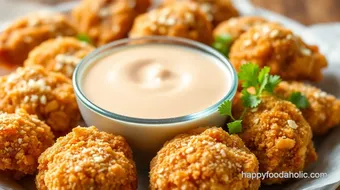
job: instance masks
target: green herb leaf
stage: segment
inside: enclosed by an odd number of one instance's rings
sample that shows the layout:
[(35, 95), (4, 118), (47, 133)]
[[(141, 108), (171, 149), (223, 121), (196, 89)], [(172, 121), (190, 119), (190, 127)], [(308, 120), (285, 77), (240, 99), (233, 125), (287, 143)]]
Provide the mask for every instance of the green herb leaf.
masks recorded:
[(268, 92), (273, 93), (275, 88), (276, 88), (278, 84), (282, 81), (280, 78), (280, 76), (276, 75), (269, 75), (268, 82), (266, 86), (265, 85), (265, 90)]
[(232, 102), (230, 100), (226, 100), (228, 101), (225, 101), (220, 105), (218, 109), (220, 114), (226, 116), (232, 116), (232, 111), (231, 113), (232, 107)]
[(245, 89), (243, 90), (242, 91), (242, 97), (241, 97), (243, 105), (246, 107), (250, 108), (254, 108), (258, 106), (261, 102), (261, 98), (260, 100), (259, 96), (251, 94)]
[(92, 44), (92, 40), (91, 39), (88, 35), (81, 33), (77, 35), (77, 39), (80, 41), (85, 42), (91, 44)]
[(248, 88), (252, 86), (256, 87), (257, 85), (258, 87), (258, 79), (259, 71), (259, 67), (257, 64), (247, 63), (248, 64), (243, 64), (240, 68), (240, 70), (238, 74), (238, 79), (242, 81), (242, 87), (244, 88)]
[(258, 76), (258, 79), (259, 83), (263, 83), (264, 79), (265, 81), (266, 76), (268, 76), (270, 71), (270, 68), (266, 66), (265, 68), (264, 66), (263, 70), (262, 68)]
[(289, 100), (289, 101), (296, 105), (298, 107), (296, 108), (303, 109), (308, 108), (310, 104), (308, 100), (305, 96), (300, 93), (302, 92), (294, 92), (290, 95)]
[(228, 128), (230, 134), (234, 134), (242, 132), (242, 120), (238, 120), (231, 122), (227, 124)]
[(232, 36), (226, 33), (220, 35), (215, 38), (215, 41), (212, 46), (221, 53), (227, 57), (229, 56), (230, 47), (232, 43)]

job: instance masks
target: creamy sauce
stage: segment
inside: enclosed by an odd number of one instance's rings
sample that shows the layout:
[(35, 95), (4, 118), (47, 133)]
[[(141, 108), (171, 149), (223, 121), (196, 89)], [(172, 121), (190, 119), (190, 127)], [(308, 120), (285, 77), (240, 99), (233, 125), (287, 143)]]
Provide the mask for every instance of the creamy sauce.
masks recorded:
[(98, 106), (108, 111), (118, 114), (131, 117), (149, 119), (160, 119), (178, 117), (187, 115), (199, 112), (215, 104), (219, 101), (227, 94), (231, 87), (231, 77), (230, 73), (224, 65), (218, 60), (212, 56), (191, 48), (183, 47), (177, 45), (155, 44), (148, 44), (146, 45), (136, 45), (133, 47), (128, 47), (117, 50), (91, 64), (84, 73), (82, 80), (82, 88), (86, 97), (92, 102)]

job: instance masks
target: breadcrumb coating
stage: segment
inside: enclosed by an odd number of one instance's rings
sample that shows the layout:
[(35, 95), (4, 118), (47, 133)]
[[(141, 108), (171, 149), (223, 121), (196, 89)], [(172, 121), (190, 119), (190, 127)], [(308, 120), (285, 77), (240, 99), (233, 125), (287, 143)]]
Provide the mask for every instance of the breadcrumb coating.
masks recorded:
[(32, 66), (28, 67), (20, 67), (14, 72), (12, 74), (0, 77), (0, 110), (9, 113), (14, 113), (18, 109), (24, 109), (30, 114), (34, 114), (49, 125), (56, 136), (69, 132), (74, 127), (76, 127), (80, 118), (80, 114), (71, 82), (67, 77), (59, 73), (47, 72), (42, 66)]
[(179, 190), (183, 189), (190, 190), (205, 190), (212, 189), (217, 190), (234, 189), (255, 190), (259, 188), (261, 182), (257, 179), (249, 179), (242, 176), (242, 172), (258, 172), (258, 162), (256, 157), (245, 146), (241, 139), (236, 135), (231, 135), (219, 128), (214, 128), (209, 129), (201, 128), (197, 129), (186, 134), (179, 135), (170, 141), (166, 143), (153, 159), (150, 166), (150, 188), (153, 190), (157, 189), (164, 190)]
[(219, 24), (219, 23), (228, 19), (232, 17), (236, 17), (240, 15), (239, 14), (238, 12), (235, 8), (230, 0), (165, 0), (163, 4), (165, 6), (176, 2), (183, 1), (195, 2), (199, 4), (200, 10), (205, 13), (209, 21), (215, 26)]
[(37, 13), (28, 15), (19, 19), (15, 21), (6, 29), (0, 34), (0, 62), (11, 64), (16, 64), (21, 65), (27, 57), (29, 52), (35, 47), (42, 43), (43, 41), (61, 36), (75, 36), (77, 32), (74, 26), (68, 21), (66, 17), (60, 14), (56, 13), (47, 13)]
[(71, 37), (65, 37), (59, 38), (49, 40), (43, 43), (32, 50), (29, 54), (28, 58), (24, 63), (25, 66), (35, 65), (39, 65), (43, 66), (46, 70), (51, 71), (58, 72), (62, 73), (71, 79), (75, 68), (79, 62), (95, 48), (91, 45), (80, 41), (75, 38)]
[(10, 114), (6, 113), (0, 113), (0, 171), (4, 172), (18, 179), (28, 174), (33, 174), (36, 172), (38, 165), (38, 158), (42, 152), (54, 143), (54, 137), (49, 127), (43, 122), (39, 120), (36, 116), (27, 114), (24, 110), (18, 110), (17, 113)]
[(88, 128), (78, 127), (73, 129), (73, 131), (64, 137), (60, 137), (55, 144), (44, 152), (39, 158), (39, 172), (36, 178), (36, 185), (39, 190), (55, 189), (72, 190), (89, 190), (94, 189), (103, 190), (112, 189), (133, 190), (137, 190), (137, 179), (136, 168), (132, 158), (132, 152), (129, 146), (123, 137), (110, 134), (104, 132), (100, 132), (93, 126)]
[(212, 36), (212, 28), (211, 24), (207, 19), (203, 12), (200, 11), (198, 4), (191, 2), (177, 2), (161, 8), (155, 9), (147, 13), (141, 15), (137, 17), (135, 21), (132, 29), (129, 34), (130, 37), (158, 36), (169, 36), (186, 38), (200, 42), (210, 45), (213, 41)]
[(293, 34), (293, 32), (276, 23), (267, 23), (259, 25), (253, 27), (243, 34), (235, 42), (232, 46), (229, 56), (231, 62), (238, 71), (242, 64), (249, 62), (257, 64), (261, 67), (268, 66), (271, 68), (271, 74), (280, 75), (283, 80), (303, 80), (320, 81), (323, 77), (321, 70), (327, 66), (327, 62), (324, 56), (321, 54), (316, 46), (311, 46), (304, 43), (301, 38)]
[(215, 38), (218, 36), (225, 34), (229, 34), (232, 37), (233, 41), (234, 41), (239, 38), (242, 34), (249, 30), (251, 27), (266, 23), (268, 22), (267, 20), (261, 17), (255, 16), (241, 16), (243, 17), (238, 17), (232, 18), (221, 23), (214, 29), (213, 34)]
[(139, 14), (146, 12), (151, 3), (150, 0), (82, 0), (78, 6), (74, 8), (72, 12), (72, 16), (78, 26), (80, 31), (87, 34), (96, 45), (100, 46), (109, 43), (109, 42), (127, 37), (127, 35), (134, 21), (135, 17)]
[(279, 95), (286, 99), (290, 97), (293, 92), (300, 92), (307, 97), (308, 101), (309, 101), (310, 105), (307, 109), (301, 109), (303, 115), (311, 127), (314, 135), (321, 135), (326, 133), (332, 128), (340, 124), (340, 119), (339, 115), (340, 111), (340, 100), (332, 95), (328, 94), (317, 88), (310, 85), (299, 82), (294, 81), (290, 82), (286, 82), (284, 81), (279, 84), (275, 91)]
[[(245, 112), (242, 123), (242, 131), (239, 135), (247, 147), (255, 154), (259, 161), (259, 171), (263, 173), (268, 172), (274, 173), (287, 172), (296, 172), (303, 171), (309, 163), (316, 161), (317, 157), (312, 140), (312, 131), (310, 126), (303, 117), (301, 111), (293, 104), (289, 102), (270, 95), (263, 95), (261, 98), (262, 102), (257, 108), (249, 109)], [(233, 108), (234, 116), (239, 119), (244, 109), (240, 100)], [(274, 184), (281, 183), (288, 179), (272, 178), (268, 178), (261, 181), (266, 184)]]

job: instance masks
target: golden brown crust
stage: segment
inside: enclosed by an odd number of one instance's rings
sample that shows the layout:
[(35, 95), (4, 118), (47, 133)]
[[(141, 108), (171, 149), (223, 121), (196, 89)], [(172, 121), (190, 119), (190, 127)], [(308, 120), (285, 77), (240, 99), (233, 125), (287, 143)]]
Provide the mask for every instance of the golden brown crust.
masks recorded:
[(95, 49), (92, 45), (80, 41), (75, 38), (69, 37), (65, 37), (61, 38), (52, 39), (42, 43), (31, 51), (29, 55), (24, 64), (26, 66), (35, 65), (39, 65), (43, 66), (46, 70), (58, 72), (62, 73), (69, 78), (72, 78), (73, 72), (77, 64), (89, 53)]
[(190, 190), (199, 189), (212, 189), (217, 190), (234, 189), (255, 190), (259, 188), (260, 184), (259, 180), (242, 177), (241, 172), (258, 172), (258, 162), (254, 154), (249, 151), (237, 135), (231, 135), (219, 128), (212, 128), (208, 129), (202, 129), (191, 131), (186, 134), (182, 134), (177, 136), (173, 139), (165, 144), (162, 149), (158, 152), (156, 157), (151, 161), (150, 168), (150, 188), (153, 190), (157, 189), (166, 190), (186, 189)]
[(81, 189), (97, 189), (101, 190), (114, 189), (135, 190), (137, 187), (137, 177), (135, 165), (132, 159), (132, 152), (129, 146), (123, 137), (110, 134), (104, 132), (100, 132), (93, 126), (88, 128), (78, 127), (73, 129), (73, 131), (64, 137), (59, 138), (55, 144), (44, 152), (39, 158), (39, 173), (36, 178), (36, 184), (39, 190), (56, 189), (72, 190)]
[(29, 67), (23, 67), (19, 68), (13, 73), (9, 75), (0, 77), (0, 110), (5, 112), (14, 113), (16, 109), (20, 108), (25, 110), (30, 114), (34, 114), (47, 123), (55, 134), (57, 136), (61, 133), (69, 132), (73, 127), (77, 126), (78, 122), (80, 119), (80, 115), (75, 96), (70, 79), (59, 73), (48, 72), (44, 70), (44, 68), (40, 66), (31, 66)]
[(235, 8), (230, 0), (165, 0), (163, 4), (164, 6), (177, 2), (182, 1), (186, 1), (195, 2), (199, 4), (201, 11), (205, 13), (209, 21), (215, 26), (222, 22), (223, 21), (227, 20), (230, 18), (239, 16), (238, 12)]
[(130, 37), (158, 36), (166, 36), (181, 37), (186, 38), (204, 43), (210, 45), (212, 42), (212, 27), (206, 17), (199, 9), (197, 3), (185, 2), (178, 2), (161, 8), (153, 10), (145, 14), (138, 16), (135, 21), (132, 29), (129, 34)]
[(77, 33), (75, 27), (68, 21), (66, 17), (60, 14), (52, 13), (40, 13), (38, 14), (33, 14), (20, 18), (12, 23), (5, 31), (0, 34), (0, 62), (11, 64), (17, 64), (21, 65), (27, 57), (29, 52), (35, 47), (42, 43), (43, 41), (60, 36), (75, 36)]
[(92, 40), (96, 45), (100, 46), (115, 40), (121, 39), (126, 37), (131, 27), (136, 16), (141, 13), (144, 13), (150, 5), (150, 0), (86, 0), (82, 0), (80, 4), (72, 11), (72, 15), (79, 28), (80, 31), (87, 34)]
[(278, 95), (282, 97), (288, 99), (293, 92), (300, 92), (307, 97), (310, 104), (310, 107), (301, 110), (303, 115), (312, 128), (313, 134), (320, 135), (325, 134), (329, 130), (334, 127), (340, 124), (340, 119), (339, 115), (340, 111), (340, 100), (336, 99), (333, 95), (330, 95), (313, 86), (299, 82), (281, 82), (275, 91)]
[(261, 67), (270, 66), (272, 74), (280, 75), (285, 80), (307, 80), (318, 81), (322, 79), (322, 75), (321, 70), (328, 65), (324, 56), (318, 51), (317, 47), (307, 45), (300, 39), (302, 38), (296, 36), (289, 30), (280, 25), (273, 23), (267, 23), (262, 25), (254, 26), (245, 33), (241, 35), (239, 39), (232, 45), (229, 56), (232, 63), (236, 68), (238, 70), (242, 64), (249, 62), (257, 64)]
[(29, 115), (23, 110), (18, 110), (18, 112), (14, 114), (0, 113), (0, 171), (4, 171), (12, 175), (16, 179), (20, 178), (25, 175), (29, 174), (33, 174), (36, 172), (38, 165), (38, 158), (43, 151), (54, 143), (54, 137), (49, 127), (45, 123), (41, 121), (35, 116)]
[(233, 41), (234, 41), (239, 38), (242, 34), (249, 30), (251, 27), (269, 22), (267, 20), (261, 17), (255, 16), (241, 16), (243, 17), (238, 17), (232, 18), (223, 22), (222, 22), (214, 29), (213, 34), (215, 38), (218, 36), (225, 34), (229, 34), (232, 37)]
[[(312, 132), (310, 127), (303, 117), (302, 114), (298, 108), (290, 102), (271, 96), (265, 95), (261, 97), (262, 102), (257, 108), (249, 109), (245, 113), (242, 124), (242, 131), (239, 135), (245, 144), (257, 157), (259, 161), (259, 170), (264, 173), (268, 171), (272, 173), (277, 172), (296, 172), (303, 171), (307, 164), (316, 161), (316, 154), (312, 142)], [(241, 114), (243, 110), (242, 103), (238, 102), (233, 108), (234, 115), (238, 118)], [(267, 178), (262, 182), (266, 184), (270, 184), (281, 183), (287, 179), (273, 178)]]

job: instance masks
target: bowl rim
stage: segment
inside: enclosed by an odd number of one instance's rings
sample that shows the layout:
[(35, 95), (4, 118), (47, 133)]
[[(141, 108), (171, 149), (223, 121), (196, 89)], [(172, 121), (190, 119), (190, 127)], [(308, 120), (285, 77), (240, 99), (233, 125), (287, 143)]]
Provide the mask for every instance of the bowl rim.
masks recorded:
[[(98, 48), (85, 57), (76, 67), (72, 79), (72, 81), (76, 97), (85, 107), (95, 112), (96, 113), (105, 117), (123, 122), (138, 124), (147, 124), (152, 125), (169, 124), (186, 122), (195, 120), (210, 115), (218, 110), (218, 108), (224, 101), (233, 99), (236, 93), (238, 85), (238, 80), (236, 71), (232, 64), (228, 61), (226, 57), (216, 50), (204, 44), (195, 41), (177, 37), (157, 36), (146, 36), (148, 37), (132, 38), (127, 38), (115, 41)], [(93, 59), (110, 51), (119, 46), (133, 42), (137, 42), (139, 41), (153, 41), (152, 43), (159, 42), (160, 41), (167, 44), (176, 45), (176, 43), (180, 43), (185, 44), (191, 46), (196, 49), (205, 53), (208, 53), (218, 59), (227, 68), (230, 73), (231, 87), (223, 98), (213, 105), (207, 108), (196, 113), (178, 117), (157, 119), (151, 119), (141, 118), (126, 116), (111, 112), (100, 107), (95, 104), (88, 99), (85, 95), (81, 89), (80, 78), (81, 80), (80, 71), (87, 69), (84, 65), (89, 65), (93, 63)]]

